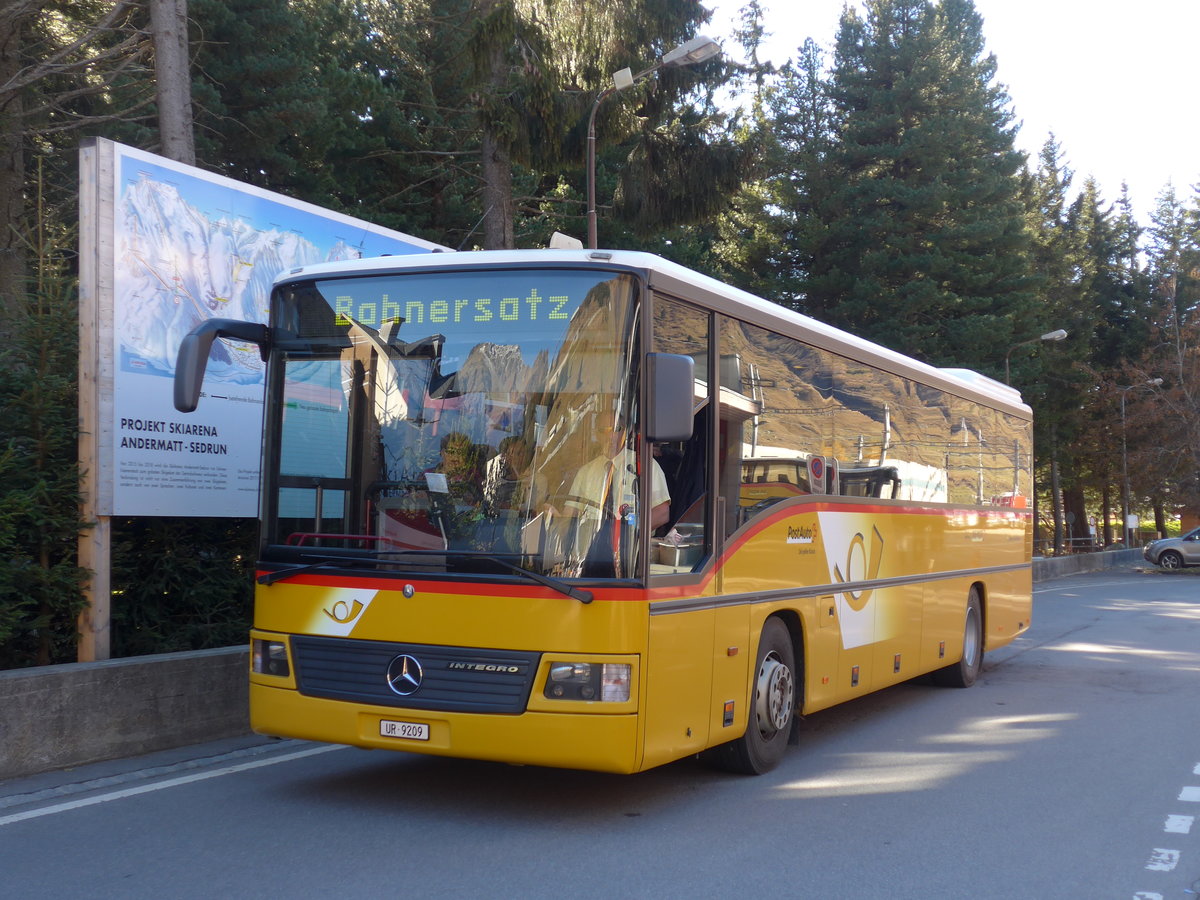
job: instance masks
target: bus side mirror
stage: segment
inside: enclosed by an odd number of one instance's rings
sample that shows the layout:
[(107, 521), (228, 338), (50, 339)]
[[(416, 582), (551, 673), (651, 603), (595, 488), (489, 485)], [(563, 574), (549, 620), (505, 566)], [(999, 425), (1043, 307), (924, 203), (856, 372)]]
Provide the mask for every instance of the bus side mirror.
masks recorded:
[(183, 338), (177, 356), (174, 379), (174, 406), (181, 412), (193, 412), (197, 406), (210, 350), (215, 337), (225, 337), (257, 344), (264, 362), (267, 358), (269, 345), (269, 330), (265, 325), (237, 320), (215, 318), (207, 320), (196, 327)]
[(646, 437), (649, 442), (674, 442), (690, 440), (693, 431), (694, 373), (694, 361), (691, 356), (665, 353), (648, 353), (646, 357), (646, 371), (649, 387), (649, 398)]

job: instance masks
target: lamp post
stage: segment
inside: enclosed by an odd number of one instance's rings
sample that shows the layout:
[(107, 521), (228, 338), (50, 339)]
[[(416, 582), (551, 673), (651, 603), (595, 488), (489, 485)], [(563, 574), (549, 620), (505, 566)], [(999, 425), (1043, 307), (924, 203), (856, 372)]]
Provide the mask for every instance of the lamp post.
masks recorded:
[(1120, 396), (1120, 410), (1122, 445), (1122, 533), (1123, 543), (1126, 548), (1130, 547), (1132, 543), (1131, 529), (1129, 523), (1130, 487), (1127, 464), (1126, 419), (1126, 395), (1128, 391), (1142, 387), (1154, 387), (1163, 384), (1163, 378), (1154, 378), (1138, 384), (1126, 386), (1117, 386)]
[[(1010, 363), (1011, 353), (1017, 348), (1044, 341), (1061, 341), (1069, 335), (1064, 329), (1056, 329), (1029, 340), (1023, 341), (1011, 346), (1005, 354), (1005, 383), (1011, 386)], [(1034, 467), (1032, 457), (1030, 461), (1031, 489), (1033, 501), (1033, 516), (1036, 533), (1038, 517), (1038, 509), (1036, 484), (1033, 480)], [(1055, 544), (1056, 550), (1058, 545), (1059, 505), (1056, 497), (1054, 505), (1055, 529)], [(1057, 492), (1057, 476), (1052, 474), (1052, 488), (1055, 493)], [(1056, 471), (1052, 464), (1052, 473)]]
[(1011, 384), (1010, 373), (1010, 357), (1012, 352), (1017, 348), (1042, 341), (1060, 341), (1066, 338), (1068, 334), (1064, 329), (1058, 329), (1041, 335), (1039, 337), (1020, 342), (1010, 347), (1005, 356), (1005, 384)]
[(665, 54), (656, 64), (634, 75), (627, 67), (613, 74), (613, 86), (607, 88), (598, 95), (590, 112), (587, 129), (587, 220), (589, 249), (597, 249), (597, 220), (595, 190), (595, 121), (598, 109), (603, 101), (616, 92), (627, 88), (663, 68), (675, 68), (693, 65), (706, 61), (721, 53), (721, 48), (715, 41), (704, 36), (697, 36)]

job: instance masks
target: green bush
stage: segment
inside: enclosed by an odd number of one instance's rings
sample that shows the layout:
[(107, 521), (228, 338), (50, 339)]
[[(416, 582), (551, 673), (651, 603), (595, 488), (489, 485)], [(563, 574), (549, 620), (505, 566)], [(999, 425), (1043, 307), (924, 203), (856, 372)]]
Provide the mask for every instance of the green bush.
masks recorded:
[(73, 284), (65, 279), (43, 279), (38, 288), (8, 307), (13, 310), (11, 338), (0, 350), (0, 669), (73, 661), (76, 657), (76, 621), (83, 604), (81, 589), (85, 574), (75, 562), (80, 530), (77, 452), (77, 302)]
[(111, 619), (112, 623), (111, 653), (115, 657), (246, 644), (251, 620), (257, 522), (245, 519), (144, 518), (114, 521)]
[[(0, 348), (0, 669), (73, 662), (77, 660), (77, 621), (85, 601), (83, 590), (87, 573), (77, 565), (78, 537), (87, 526), (79, 516), (77, 373), (77, 296), (73, 280), (47, 279), (18, 304), (9, 344)], [(113, 521), (111, 631), (110, 654), (115, 657), (245, 644), (251, 616), (256, 523), (245, 519), (195, 519), (183, 517), (126, 519)]]

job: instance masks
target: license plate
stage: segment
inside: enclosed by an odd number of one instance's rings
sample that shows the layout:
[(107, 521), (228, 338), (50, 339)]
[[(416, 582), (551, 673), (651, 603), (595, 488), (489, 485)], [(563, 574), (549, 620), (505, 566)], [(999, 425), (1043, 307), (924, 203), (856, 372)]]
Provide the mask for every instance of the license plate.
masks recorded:
[(390, 720), (380, 720), (380, 733), (382, 737), (406, 740), (429, 741), (429, 724)]

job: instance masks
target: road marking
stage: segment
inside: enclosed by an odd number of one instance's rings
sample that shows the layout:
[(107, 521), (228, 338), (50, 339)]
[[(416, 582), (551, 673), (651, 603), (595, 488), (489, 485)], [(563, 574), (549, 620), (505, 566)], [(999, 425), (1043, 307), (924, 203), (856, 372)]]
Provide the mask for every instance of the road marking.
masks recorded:
[(1163, 900), (1163, 895), (1158, 893), (1146, 892), (1139, 892), (1134, 895), (1133, 900)]
[(1179, 861), (1181, 855), (1180, 851), (1167, 849), (1155, 848), (1151, 858), (1145, 867), (1147, 870), (1168, 872), (1174, 870)]
[(1169, 815), (1166, 820), (1164, 831), (1170, 833), (1189, 834), (1194, 822), (1194, 816), (1174, 815)]
[(1200, 764), (1198, 764), (1194, 767), (1193, 772), (1193, 774), (1200, 775)]
[(1200, 802), (1200, 786), (1189, 786), (1183, 788), (1178, 798), (1180, 801), (1195, 802)]
[(346, 748), (340, 745), (325, 745), (274, 757), (246, 762), (139, 786), (87, 797), (0, 817), (0, 827), (27, 820), (173, 787), (303, 758)]

